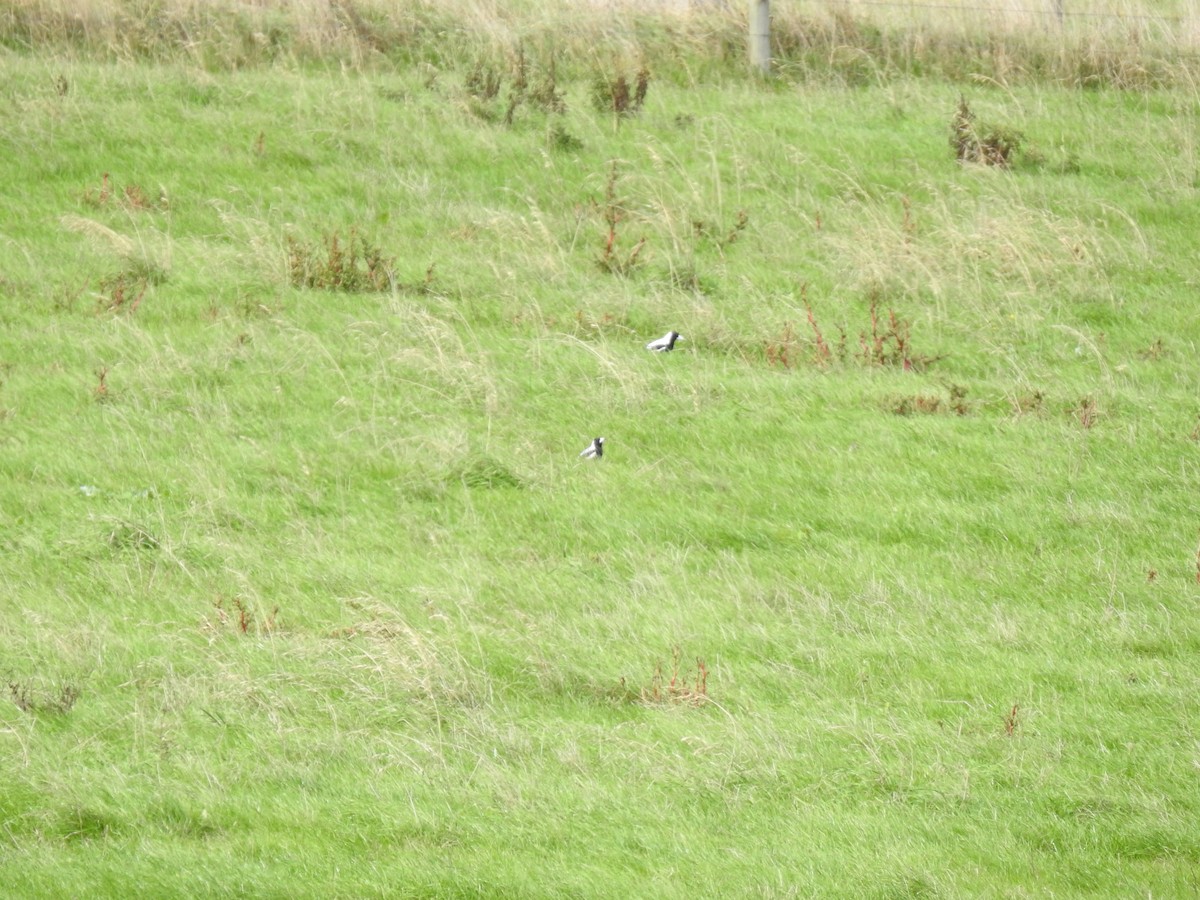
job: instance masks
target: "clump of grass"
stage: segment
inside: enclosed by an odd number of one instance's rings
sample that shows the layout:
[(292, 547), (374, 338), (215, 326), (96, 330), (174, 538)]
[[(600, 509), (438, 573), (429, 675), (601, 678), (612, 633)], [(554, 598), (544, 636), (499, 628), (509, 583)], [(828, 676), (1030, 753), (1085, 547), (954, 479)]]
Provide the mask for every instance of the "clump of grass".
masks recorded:
[(491, 456), (480, 454), (472, 454), (455, 465), (448, 474), (448, 482), (460, 483), (469, 488), (481, 489), (518, 488), (525, 486), (523, 480), (502, 463)]
[(895, 366), (907, 371), (922, 371), (944, 357), (916, 353), (911, 346), (911, 322), (899, 317), (893, 308), (888, 307), (886, 321), (881, 314), (878, 292), (871, 291), (869, 309), (870, 333), (859, 332), (859, 359), (863, 364), (877, 366)]
[[(96, 312), (135, 312), (140, 305), (149, 287), (165, 283), (168, 279), (167, 268), (146, 256), (131, 239), (94, 220), (69, 214), (61, 219), (63, 225), (71, 231), (83, 234), (96, 246), (118, 257), (122, 267), (99, 278), (96, 299)], [(91, 281), (90, 277), (76, 294), (67, 294), (65, 299), (57, 302), (63, 308), (73, 308), (75, 299)]]
[(143, 275), (126, 270), (101, 279), (100, 286), (101, 293), (97, 300), (98, 309), (105, 311), (134, 313), (140, 305), (149, 286), (149, 279)]
[(10, 696), (15, 705), (23, 712), (34, 714), (64, 715), (71, 710), (82, 695), (82, 690), (76, 685), (67, 682), (54, 689), (46, 689), (27, 681), (14, 680), (8, 683)]
[(108, 172), (104, 172), (102, 175), (101, 185), (97, 188), (91, 187), (87, 188), (81, 198), (86, 205), (96, 208), (106, 205), (111, 199), (113, 195), (113, 191), (109, 181), (110, 177)]
[(337, 230), (328, 234), (317, 244), (304, 243), (290, 235), (286, 238), (289, 277), (292, 286), (355, 293), (380, 292), (389, 289), (395, 281), (394, 258), (386, 256), (379, 247), (371, 243), (358, 232), (357, 228), (351, 228), (347, 239), (343, 240)]
[(499, 72), (487, 61), (481, 58), (475, 61), (465, 79), (464, 87), (469, 95), (481, 101), (489, 101), (494, 99), (499, 95), (502, 83), (502, 78)]
[(966, 387), (951, 383), (947, 388), (948, 396), (926, 391), (910, 395), (889, 398), (884, 405), (894, 415), (907, 416), (918, 414), (939, 414), (952, 413), (959, 416), (968, 415), (971, 410), (966, 398), (968, 392)]
[(682, 653), (681, 649), (677, 646), (672, 649), (672, 666), (669, 680), (664, 674), (661, 661), (656, 663), (655, 671), (648, 686), (641, 689), (638, 698), (645, 705), (677, 705), (700, 706), (710, 701), (707, 689), (709, 671), (703, 659), (696, 657), (694, 672), (686, 675), (681, 675), (680, 668)]
[(749, 213), (745, 210), (738, 210), (733, 225), (723, 229), (719, 223), (711, 223), (701, 219), (692, 219), (692, 225), (693, 235), (698, 241), (703, 240), (710, 241), (723, 249), (729, 247), (741, 238), (749, 223)]
[(971, 411), (966, 398), (968, 391), (966, 387), (956, 384), (950, 384), (948, 388), (950, 404), (950, 409), (956, 414), (962, 416), (966, 415)]
[(529, 91), (528, 98), (532, 104), (548, 113), (563, 114), (567, 111), (565, 95), (558, 85), (557, 72), (557, 65), (555, 59), (552, 55), (543, 70), (538, 80)]
[(905, 416), (916, 414), (932, 414), (940, 412), (943, 407), (942, 399), (935, 394), (920, 393), (891, 399), (887, 403), (888, 410), (896, 415)]
[(603, 72), (597, 72), (593, 78), (591, 93), (592, 104), (597, 111), (611, 113), (618, 119), (634, 115), (641, 110), (647, 96), (650, 80), (649, 70), (644, 64), (631, 80), (621, 73), (611, 76)]
[(951, 123), (950, 144), (959, 163), (975, 163), (1002, 168), (1010, 167), (1024, 140), (1024, 136), (1017, 130), (1004, 126), (990, 126), (981, 129), (974, 124), (976, 116), (965, 97), (961, 95)]
[(566, 112), (565, 94), (559, 89), (556, 64), (553, 55), (534, 80), (531, 76), (531, 67), (522, 45), (518, 44), (513, 53), (509, 65), (508, 89), (501, 105), (497, 106), (496, 101), (501, 98), (505, 77), (498, 67), (485, 57), (478, 57), (465, 78), (464, 86), (469, 98), (468, 107), (479, 118), (489, 121), (500, 121), (509, 126), (513, 125), (519, 108), (523, 106), (534, 108), (549, 114), (562, 114)]
[(551, 148), (558, 151), (571, 152), (583, 149), (585, 142), (569, 131), (559, 122), (556, 122), (551, 125), (548, 134), (548, 143)]
[(1100, 415), (1097, 403), (1092, 396), (1088, 395), (1081, 398), (1076, 406), (1072, 409), (1071, 414), (1085, 431), (1094, 427), (1098, 420)]
[(1161, 337), (1156, 339), (1147, 347), (1136, 352), (1138, 357), (1144, 360), (1153, 361), (1158, 361), (1169, 355), (1170, 351), (1165, 345)]
[(726, 234), (721, 244), (727, 247), (738, 241), (749, 224), (749, 213), (745, 210), (739, 210), (736, 214), (734, 223), (732, 227)]
[(123, 520), (116, 520), (105, 539), (110, 548), (120, 551), (129, 550), (155, 550), (160, 548), (161, 543), (151, 532), (142, 526), (135, 523)]
[(93, 208), (102, 208), (113, 202), (117, 202), (127, 211), (153, 211), (167, 208), (168, 204), (165, 191), (161, 189), (158, 196), (154, 200), (146, 189), (135, 183), (126, 184), (119, 190), (108, 172), (103, 172), (100, 187), (88, 187), (81, 196), (82, 203)]
[(1028, 389), (1010, 398), (1014, 416), (1021, 416), (1040, 413), (1043, 409), (1045, 402), (1045, 395), (1040, 389)]
[(123, 198), (125, 207), (132, 210), (149, 210), (157, 208), (157, 201), (152, 200), (144, 188), (136, 184), (128, 184), (123, 189)]
[(786, 369), (793, 368), (797, 363), (798, 339), (791, 322), (787, 322), (779, 334), (769, 338), (764, 343), (763, 351), (769, 366), (779, 366)]
[(860, 357), (864, 363), (880, 366), (898, 366), (907, 371), (913, 369), (918, 362), (923, 367), (935, 360), (930, 357), (915, 357), (911, 349), (910, 333), (911, 327), (909, 322), (898, 317), (893, 309), (888, 309), (886, 322), (881, 318), (878, 297), (873, 291), (870, 300), (869, 312), (870, 320), (870, 334), (859, 333)]
[(256, 615), (250, 606), (240, 598), (235, 597), (230, 604), (233, 610), (227, 609), (224, 597), (219, 597), (212, 603), (217, 622), (206, 619), (204, 626), (207, 631), (231, 630), (244, 635), (252, 633), (261, 634), (274, 632), (278, 626), (279, 605), (274, 606), (270, 613), (265, 615)]

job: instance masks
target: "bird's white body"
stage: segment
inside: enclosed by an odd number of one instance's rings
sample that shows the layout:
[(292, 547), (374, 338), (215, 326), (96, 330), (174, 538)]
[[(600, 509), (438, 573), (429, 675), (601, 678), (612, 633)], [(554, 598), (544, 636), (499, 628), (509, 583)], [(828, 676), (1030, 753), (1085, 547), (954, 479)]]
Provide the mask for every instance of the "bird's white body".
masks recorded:
[(676, 341), (682, 339), (682, 335), (672, 330), (662, 337), (650, 342), (646, 345), (646, 349), (656, 352), (665, 352), (673, 350)]
[(589, 459), (602, 457), (603, 453), (603, 447), (605, 439), (602, 437), (596, 437), (586, 449), (578, 455), (582, 458)]

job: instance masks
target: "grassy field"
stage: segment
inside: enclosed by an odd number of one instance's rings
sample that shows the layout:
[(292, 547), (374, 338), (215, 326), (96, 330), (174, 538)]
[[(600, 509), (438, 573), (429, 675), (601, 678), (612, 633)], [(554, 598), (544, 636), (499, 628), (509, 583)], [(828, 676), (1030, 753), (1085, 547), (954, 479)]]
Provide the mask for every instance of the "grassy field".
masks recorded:
[[(1198, 95), (1188, 55), (1133, 41), (1095, 69), (1083, 57), (971, 79), (961, 56), (787, 55), (767, 82), (703, 41), (730, 23), (671, 19), (561, 36), (492, 19), (448, 45), (421, 35), (432, 5), (357, 6), (399, 43), (380, 51), (365, 27), (326, 46), (275, 9), (279, 31), (121, 44), (118, 7), (95, 2), (76, 32), (50, 2), (0, 11), (0, 623), (1, 878), (8, 896), (282, 897), (1193, 896), (1200, 891), (1200, 514)], [(975, 114), (968, 134), (1017, 144), (1008, 167), (956, 161), (951, 124), (962, 97)], [(673, 354), (649, 354), (642, 345), (674, 327), (686, 337)], [(216, 22), (183, 3), (161, 7), (202, 29)], [(603, 460), (577, 458), (594, 435), (607, 437)], [(631, 91), (626, 115), (611, 110), (619, 76)]]

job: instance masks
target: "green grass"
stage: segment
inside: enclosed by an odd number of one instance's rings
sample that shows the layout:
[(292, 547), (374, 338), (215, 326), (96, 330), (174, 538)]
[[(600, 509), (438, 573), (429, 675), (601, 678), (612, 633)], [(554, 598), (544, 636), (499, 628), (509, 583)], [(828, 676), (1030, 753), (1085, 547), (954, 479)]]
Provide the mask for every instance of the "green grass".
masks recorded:
[[(465, 89), (472, 62), (339, 68), (293, 64), (206, 71), (183, 59), (102, 60), (57, 49), (5, 54), (0, 107), (0, 663), (10, 702), (0, 703), (0, 869), (12, 896), (1130, 896), (1188, 896), (1200, 889), (1197, 485), (1196, 94), (1180, 84), (1136, 92), (888, 77), (857, 87), (663, 63), (640, 114), (617, 121), (591, 107), (589, 78), (565, 74), (566, 114), (484, 100)], [(310, 248), (352, 231), (393, 261), (393, 285), (377, 293), (321, 290), (291, 283), (288, 238)], [(983, 122), (1022, 131), (1025, 149), (1009, 172), (954, 163), (949, 124), (962, 91)], [(913, 370), (861, 359), (872, 303), (907, 322)], [(608, 195), (619, 208), (617, 259), (646, 241), (626, 276), (602, 271)], [(674, 354), (648, 354), (641, 346), (673, 327), (687, 336)], [(576, 459), (594, 434), (609, 439), (599, 463)], [(820, 363), (806, 302), (834, 356)]]

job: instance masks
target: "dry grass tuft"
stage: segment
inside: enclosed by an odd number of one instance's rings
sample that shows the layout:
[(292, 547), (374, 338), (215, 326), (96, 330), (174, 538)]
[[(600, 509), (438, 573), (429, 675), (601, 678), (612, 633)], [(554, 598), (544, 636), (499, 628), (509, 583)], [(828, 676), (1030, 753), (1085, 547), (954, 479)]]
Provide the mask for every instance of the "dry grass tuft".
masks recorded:
[[(669, 678), (664, 674), (662, 662), (656, 663), (655, 671), (648, 686), (641, 688), (637, 695), (639, 702), (648, 705), (671, 705), (700, 706), (709, 702), (708, 683), (709, 670), (702, 658), (696, 657), (694, 672), (681, 673), (680, 669), (682, 650), (677, 646), (672, 649), (671, 672)], [(624, 679), (621, 687), (625, 690)]]

